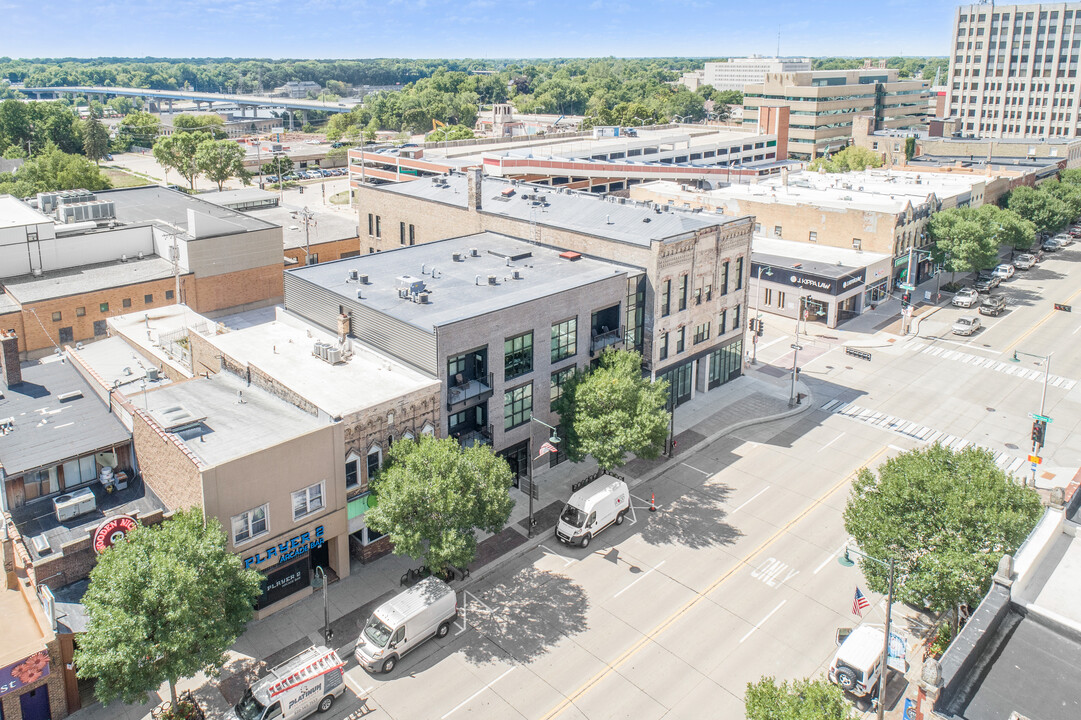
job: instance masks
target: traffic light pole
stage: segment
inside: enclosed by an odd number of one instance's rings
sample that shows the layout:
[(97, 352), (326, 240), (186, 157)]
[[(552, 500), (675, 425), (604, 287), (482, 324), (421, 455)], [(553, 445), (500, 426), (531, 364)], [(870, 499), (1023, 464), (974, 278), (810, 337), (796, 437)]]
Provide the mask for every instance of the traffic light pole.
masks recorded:
[[(1050, 364), (1053, 353), (1049, 353), (1045, 356), (1014, 350), (1014, 361), (1018, 360), (1017, 355), (1024, 355), (1044, 360), (1044, 377), (1042, 387), (1039, 414), (1039, 418), (1045, 418), (1045, 406)], [(1039, 452), (1045, 444), (1046, 437), (1046, 420), (1035, 418), (1032, 435), (1032, 456), (1038, 456)], [(1032, 487), (1036, 486), (1036, 462), (1033, 461), (1031, 475)]]
[[(752, 347), (752, 352), (751, 365), (757, 364), (756, 355), (758, 340), (758, 328), (761, 324), (760, 300), (761, 294), (761, 278), (764, 267), (760, 265), (758, 270), (757, 279), (757, 285), (755, 301), (755, 320), (751, 335)], [(766, 267), (767, 272), (767, 276), (772, 276), (772, 267)]]

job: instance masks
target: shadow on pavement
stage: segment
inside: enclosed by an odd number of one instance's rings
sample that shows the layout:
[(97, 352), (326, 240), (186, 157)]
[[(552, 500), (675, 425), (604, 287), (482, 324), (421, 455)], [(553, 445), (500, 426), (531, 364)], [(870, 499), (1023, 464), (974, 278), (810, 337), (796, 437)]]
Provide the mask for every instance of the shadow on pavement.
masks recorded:
[(641, 538), (646, 542), (653, 545), (675, 544), (696, 549), (731, 544), (742, 535), (741, 531), (724, 521), (727, 514), (725, 507), (732, 488), (723, 483), (710, 483), (687, 489), (678, 497), (673, 500), (662, 502), (655, 514), (644, 510), (638, 511), (638, 521), (646, 520), (640, 532)]
[(471, 663), (480, 664), (504, 658), (508, 653), (521, 663), (528, 663), (545, 654), (560, 639), (583, 632), (587, 626), (585, 620), (588, 602), (585, 592), (567, 577), (556, 573), (542, 571), (530, 566), (520, 570), (484, 590), (480, 598), (486, 607), (476, 602), (470, 603), (466, 620), (477, 632), (465, 634), (463, 644), (456, 649)]

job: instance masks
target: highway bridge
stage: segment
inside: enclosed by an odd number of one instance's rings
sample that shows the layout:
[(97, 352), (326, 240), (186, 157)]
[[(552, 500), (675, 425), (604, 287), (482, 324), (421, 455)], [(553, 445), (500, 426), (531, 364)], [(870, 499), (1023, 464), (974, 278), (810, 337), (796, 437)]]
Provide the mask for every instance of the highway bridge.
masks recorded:
[(332, 113), (346, 113), (361, 102), (360, 100), (346, 100), (334, 102), (253, 95), (211, 93), (180, 90), (155, 90), (151, 89), (98, 86), (54, 86), (56, 87), (21, 88), (20, 91), (39, 100), (56, 97), (61, 94), (72, 94), (104, 98), (119, 96), (134, 97), (166, 104), (171, 112), (172, 101), (182, 100), (196, 103), (199, 108), (206, 102), (211, 108), (214, 103), (225, 103), (238, 105), (243, 115), (246, 107), (272, 107), (300, 111), (318, 111)]

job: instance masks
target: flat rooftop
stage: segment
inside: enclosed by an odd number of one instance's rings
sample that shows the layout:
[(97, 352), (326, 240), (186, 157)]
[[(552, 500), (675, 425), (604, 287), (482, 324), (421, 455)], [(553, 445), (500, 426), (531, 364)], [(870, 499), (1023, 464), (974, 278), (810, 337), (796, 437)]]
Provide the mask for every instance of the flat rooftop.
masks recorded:
[[(306, 241), (312, 245), (358, 238), (357, 213), (354, 211), (347, 214), (330, 211), (315, 211), (306, 235), (304, 223), (299, 214), (304, 208), (290, 205), (283, 205), (276, 207), (254, 209), (246, 211), (248, 215), (282, 227), (284, 249), (293, 249), (305, 247)], [(359, 240), (355, 249), (359, 250)]]
[(13, 418), (13, 431), (0, 435), (0, 464), (7, 475), (19, 475), (27, 471), (129, 442), (131, 434), (69, 363), (51, 360), (22, 367), (22, 384), (0, 390), (0, 418)]
[(159, 373), (157, 379), (151, 380), (147, 377), (147, 369), (157, 366), (140, 354), (121, 337), (113, 336), (87, 344), (76, 351), (79, 357), (100, 376), (109, 385), (115, 387), (126, 395), (140, 391), (145, 387), (158, 387), (172, 382), (164, 373)]
[(140, 187), (94, 192), (98, 199), (115, 202), (116, 220), (125, 224), (164, 222), (185, 232), (189, 232), (187, 211), (191, 209), (201, 214), (227, 221), (235, 226), (234, 232), (262, 230), (274, 227), (267, 222), (166, 187), (154, 185)]
[[(485, 176), (481, 182), (482, 212), (510, 218), (544, 227), (552, 227), (644, 247), (671, 239), (681, 239), (696, 231), (733, 222), (736, 218), (714, 214), (663, 210), (658, 211), (644, 204), (598, 194), (520, 183), (507, 179)], [(467, 179), (465, 174), (454, 173), (440, 177), (447, 182), (446, 188), (426, 178), (414, 181), (378, 186), (378, 190), (463, 208), (467, 207)], [(525, 196), (542, 198), (533, 201)], [(514, 191), (504, 196), (503, 191)]]
[(44, 634), (41, 630), (34, 612), (20, 588), (0, 590), (0, 617), (4, 617), (4, 641), (0, 659), (5, 666), (21, 661), (37, 652), (45, 650), (47, 641), (53, 639)]
[(0, 195), (0, 228), (16, 227), (34, 224), (53, 224), (54, 220), (11, 195)]
[(841, 277), (854, 271), (888, 259), (889, 255), (794, 241), (764, 237), (755, 235), (752, 240), (752, 262), (777, 268), (793, 268), (794, 263), (800, 263), (800, 271), (827, 277)]
[(176, 434), (198, 458), (208, 466), (213, 466), (278, 445), (324, 426), (328, 422), (303, 412), (294, 406), (227, 373), (219, 373), (206, 378), (198, 378), (129, 396), (132, 403), (148, 412), (167, 430), (175, 428)]
[[(637, 270), (611, 262), (581, 257), (572, 260), (560, 257), (562, 251), (491, 232), (416, 245), (287, 271), (314, 284), (430, 333), (438, 327), (536, 300), (614, 277), (634, 274)], [(423, 304), (399, 297), (402, 276), (408, 276), (423, 284), (424, 292), (429, 293), (429, 303)], [(369, 283), (365, 286), (349, 279), (351, 269), (368, 276)], [(452, 253), (460, 253), (465, 261), (453, 262)], [(488, 284), (489, 275), (496, 278), (495, 284)], [(513, 271), (519, 271), (520, 279), (513, 279)], [(473, 247), (477, 250), (477, 257), (469, 255)], [(357, 299), (358, 289), (364, 298)]]
[(199, 199), (227, 208), (236, 209), (235, 205), (242, 205), (248, 203), (264, 203), (277, 205), (279, 198), (278, 193), (266, 191), (256, 187), (241, 188), (201, 194)]
[[(41, 276), (25, 275), (3, 279), (3, 283), (7, 292), (17, 301), (25, 304), (56, 298), (115, 288), (121, 290), (123, 286), (174, 277), (173, 263), (156, 255), (149, 255), (141, 259), (131, 258), (124, 263), (118, 260), (75, 267), (47, 271)], [(143, 297), (132, 297), (133, 303), (142, 303)]]
[(339, 417), (358, 412), (416, 391), (438, 388), (438, 380), (355, 341), (351, 341), (352, 357), (346, 362), (333, 366), (312, 354), (313, 343), (320, 341), (337, 344), (335, 336), (302, 321), (286, 316), (275, 321), (205, 338), (223, 353), (239, 361), (256, 367), (333, 417)]

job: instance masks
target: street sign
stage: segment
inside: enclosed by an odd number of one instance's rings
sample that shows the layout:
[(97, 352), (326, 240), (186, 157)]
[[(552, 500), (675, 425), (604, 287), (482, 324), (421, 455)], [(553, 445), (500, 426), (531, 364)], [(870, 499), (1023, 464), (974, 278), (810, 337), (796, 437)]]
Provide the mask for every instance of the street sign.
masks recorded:
[(1029, 461), (1035, 465), (1042, 464), (1042, 458), (1037, 455), (1029, 455), (1028, 457)]
[(903, 290), (905, 290), (911, 292), (915, 290), (915, 287), (911, 285), (905, 284), (899, 284), (899, 288)]
[(1054, 309), (1066, 312), (1072, 312), (1072, 306), (1068, 305), (1056, 303), (1054, 305)]
[(1029, 413), (1030, 418), (1038, 421), (1042, 421), (1046, 423), (1052, 423), (1052, 418), (1044, 416), (1033, 413)]
[(796, 344), (791, 344), (790, 347), (795, 350), (801, 350), (804, 348), (803, 347)]
[(1034, 473), (1035, 473), (1037, 469), (1037, 465), (1036, 463), (1032, 463), (1031, 466), (1031, 472)]

